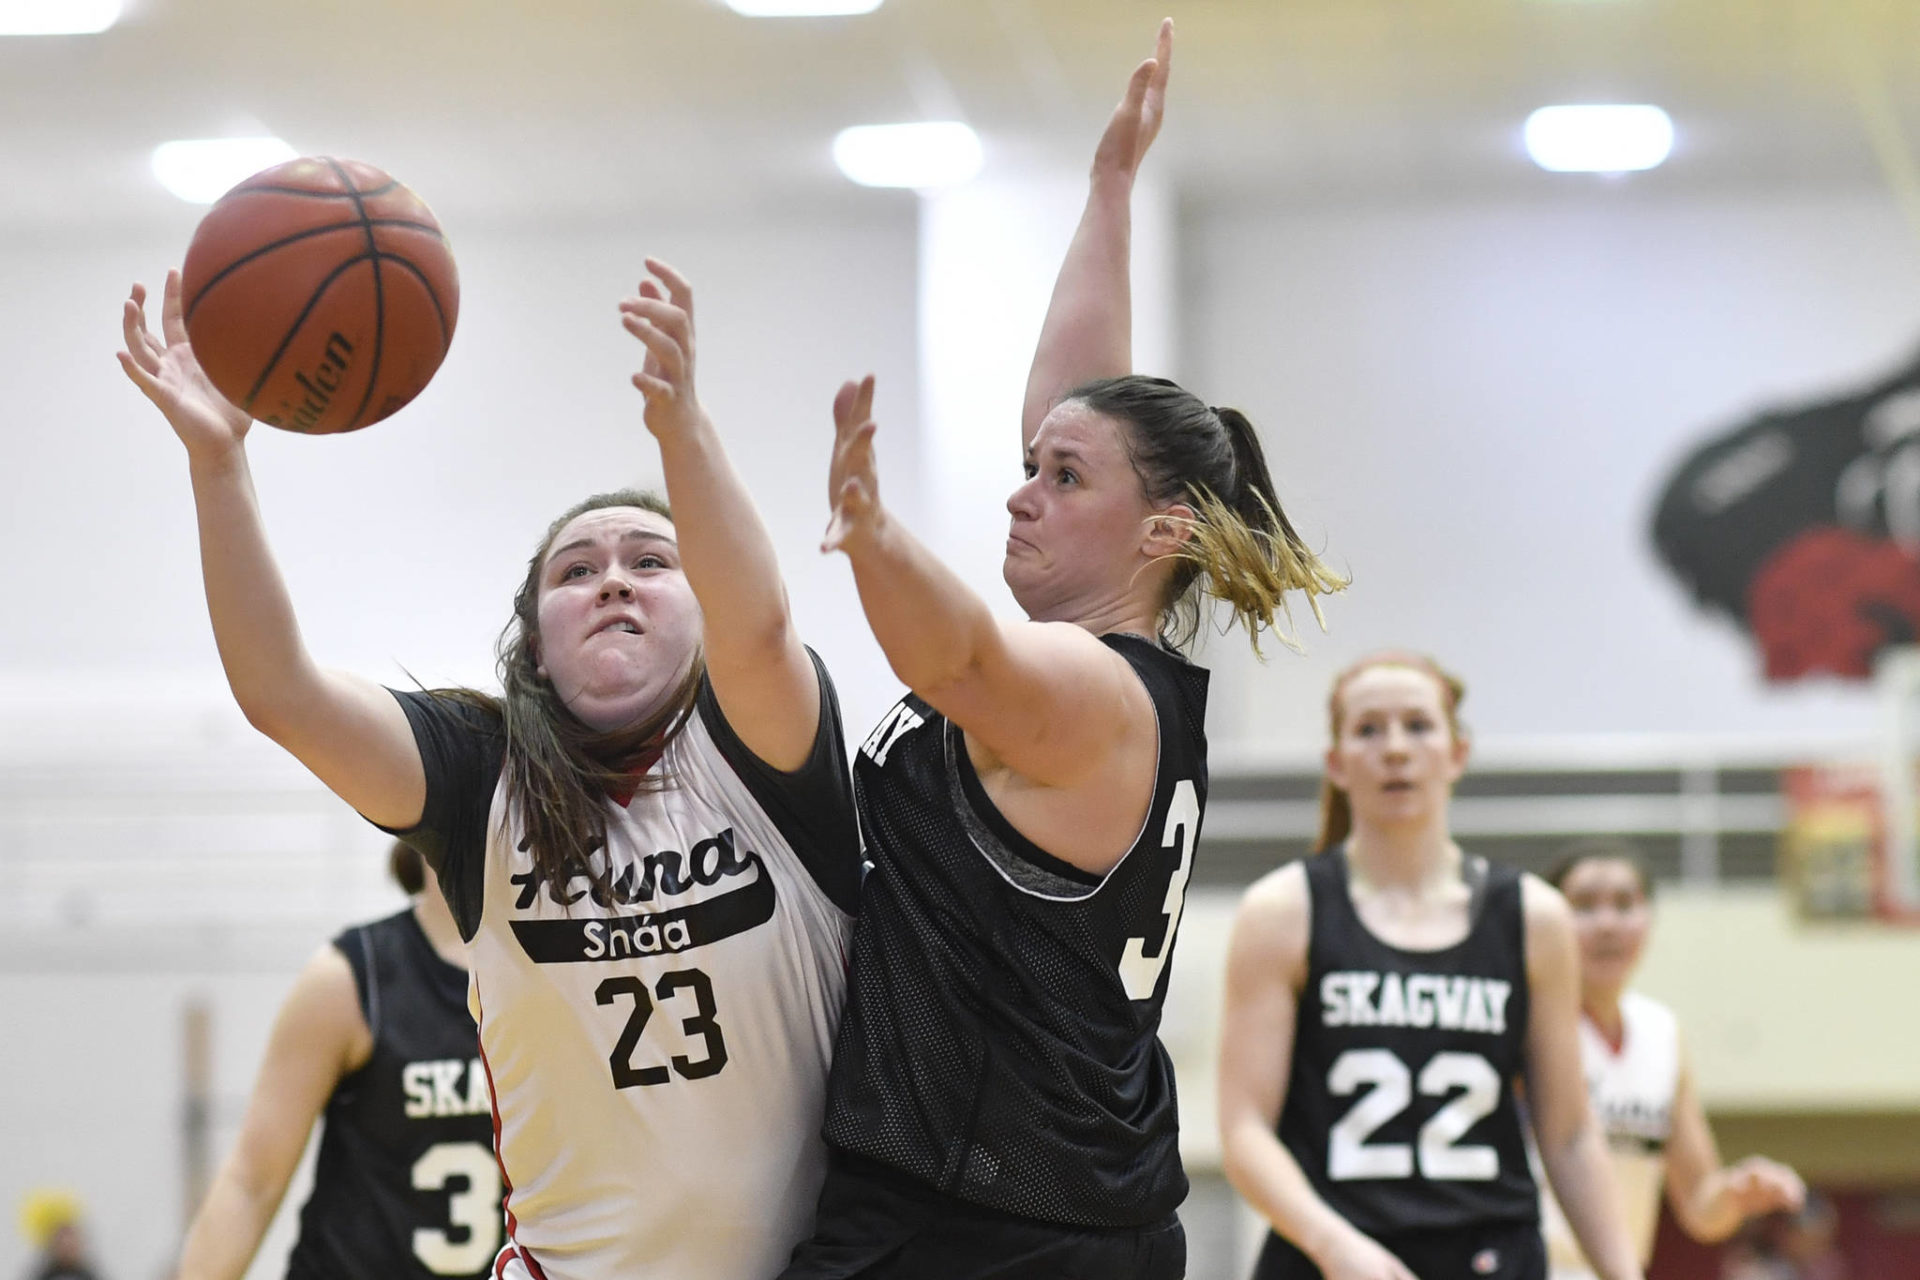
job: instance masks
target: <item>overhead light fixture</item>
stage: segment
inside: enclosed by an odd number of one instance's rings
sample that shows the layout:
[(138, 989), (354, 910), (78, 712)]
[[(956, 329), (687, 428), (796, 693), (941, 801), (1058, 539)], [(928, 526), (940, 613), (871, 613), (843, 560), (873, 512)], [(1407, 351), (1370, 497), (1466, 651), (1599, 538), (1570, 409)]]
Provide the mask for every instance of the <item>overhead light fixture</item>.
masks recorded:
[(111, 28), (123, 14), (122, 0), (0, 0), (0, 36), (35, 35), (94, 34)]
[(983, 165), (983, 151), (978, 137), (968, 125), (957, 122), (924, 122), (850, 127), (843, 130), (833, 140), (833, 158), (845, 177), (863, 186), (926, 189), (962, 184), (974, 177)]
[(151, 167), (155, 176), (169, 192), (185, 202), (211, 205), (237, 183), (263, 169), (296, 158), (298, 153), (285, 141), (272, 136), (256, 136), (172, 141), (157, 146), (151, 156)]
[(871, 13), (880, 7), (882, 0), (725, 0), (728, 7), (738, 14), (754, 17), (791, 17), (850, 16)]
[(1665, 111), (1653, 105), (1552, 105), (1535, 110), (1525, 122), (1523, 137), (1528, 154), (1540, 168), (1555, 172), (1618, 173), (1649, 170), (1663, 163), (1671, 153), (1674, 140), (1674, 125)]

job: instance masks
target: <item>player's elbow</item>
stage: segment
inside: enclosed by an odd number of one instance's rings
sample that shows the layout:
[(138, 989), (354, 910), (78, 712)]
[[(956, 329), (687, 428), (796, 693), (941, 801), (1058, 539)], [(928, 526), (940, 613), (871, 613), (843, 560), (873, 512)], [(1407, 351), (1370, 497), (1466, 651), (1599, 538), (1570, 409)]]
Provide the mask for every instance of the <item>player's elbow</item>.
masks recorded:
[(316, 726), (325, 722), (328, 714), (327, 690), (317, 670), (296, 670), (243, 678), (229, 672), (229, 685), (236, 703), (250, 726), (298, 757), (303, 739), (312, 736)]
[(901, 645), (886, 649), (889, 666), (900, 681), (929, 704), (938, 707), (967, 702), (967, 693), (985, 679), (985, 667), (979, 647), (962, 634), (939, 638), (936, 642)]
[(1222, 1171), (1230, 1183), (1237, 1188), (1248, 1183), (1251, 1171), (1258, 1164), (1258, 1154), (1263, 1145), (1276, 1141), (1269, 1129), (1234, 1109), (1223, 1106), (1219, 1125)]
[(264, 1158), (262, 1153), (252, 1149), (253, 1144), (243, 1138), (233, 1151), (220, 1174), (235, 1202), (249, 1215), (255, 1217), (271, 1217), (284, 1190), (286, 1179), (274, 1175), (271, 1161)]
[(267, 694), (244, 695), (236, 688), (235, 693), (236, 702), (249, 725), (281, 747), (298, 756), (304, 722), (296, 705), (283, 695), (275, 696)]

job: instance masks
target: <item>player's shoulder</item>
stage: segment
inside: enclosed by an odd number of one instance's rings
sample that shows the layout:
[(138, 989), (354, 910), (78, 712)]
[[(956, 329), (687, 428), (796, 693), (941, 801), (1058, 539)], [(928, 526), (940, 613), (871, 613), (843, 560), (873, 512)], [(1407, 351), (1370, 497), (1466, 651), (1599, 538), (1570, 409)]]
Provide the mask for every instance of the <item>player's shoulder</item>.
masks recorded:
[(1541, 877), (1531, 872), (1517, 871), (1516, 875), (1519, 883), (1521, 908), (1530, 934), (1537, 928), (1556, 935), (1562, 933), (1571, 938), (1573, 921), (1572, 911), (1561, 892)]
[(346, 927), (333, 939), (332, 946), (344, 951), (362, 941), (375, 942), (405, 936), (418, 927), (414, 922), (413, 910), (410, 904), (386, 916), (360, 922)]
[(1304, 910), (1310, 900), (1305, 859), (1296, 859), (1271, 870), (1257, 879), (1244, 891), (1241, 901), (1242, 910), (1261, 912), (1289, 909), (1295, 905)]
[(1679, 1031), (1677, 1016), (1670, 1006), (1659, 1000), (1636, 990), (1628, 990), (1622, 993), (1620, 1000), (1623, 1019), (1634, 1029), (1649, 1034), (1657, 1034), (1664, 1038), (1677, 1038)]
[(281, 1027), (289, 1034), (317, 1049), (363, 1059), (371, 1034), (363, 1012), (356, 977), (345, 953), (333, 942), (318, 948), (299, 971), (282, 1005)]
[(1271, 960), (1290, 966), (1305, 958), (1311, 930), (1311, 897), (1304, 860), (1292, 861), (1263, 875), (1244, 891), (1235, 913), (1234, 949), (1255, 952)]

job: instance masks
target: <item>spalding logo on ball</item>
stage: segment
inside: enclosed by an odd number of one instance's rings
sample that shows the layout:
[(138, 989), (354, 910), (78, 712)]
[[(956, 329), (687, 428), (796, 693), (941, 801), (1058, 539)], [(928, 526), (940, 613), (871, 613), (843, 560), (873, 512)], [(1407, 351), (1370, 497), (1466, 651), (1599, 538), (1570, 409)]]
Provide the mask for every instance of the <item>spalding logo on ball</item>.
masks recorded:
[(217, 390), (260, 422), (293, 431), (322, 435), (356, 430), (395, 413), (423, 390), (445, 357), (458, 317), (458, 279), (447, 240), (425, 202), (385, 172), (355, 160), (309, 156), (266, 169), (232, 188), (203, 218), (187, 252), (182, 275), (184, 317), (193, 353)]

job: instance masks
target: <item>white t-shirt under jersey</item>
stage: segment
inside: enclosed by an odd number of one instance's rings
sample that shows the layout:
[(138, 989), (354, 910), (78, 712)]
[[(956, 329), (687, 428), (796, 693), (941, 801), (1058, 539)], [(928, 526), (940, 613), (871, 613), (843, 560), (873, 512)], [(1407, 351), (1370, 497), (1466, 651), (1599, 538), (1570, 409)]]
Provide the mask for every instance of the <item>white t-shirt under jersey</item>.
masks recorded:
[[(653, 770), (672, 780), (667, 789), (607, 803), (612, 895), (592, 892), (584, 875), (559, 884), (538, 876), (509, 819), (502, 783), (484, 801), (485, 817), (448, 815), (430, 761), (428, 819), (409, 838), (466, 824), (435, 861), (471, 948), (471, 998), (493, 1094), (509, 1243), (503, 1257), (534, 1280), (770, 1280), (811, 1225), (826, 1160), (821, 1134), (827, 1071), (843, 999), (852, 919), (847, 909), (857, 891), (858, 850), (838, 717), (824, 673), (821, 735), (807, 788), (753, 760), (727, 726), (709, 689)], [(425, 756), (458, 755), (475, 722), (439, 698), (402, 695)], [(474, 826), (484, 821), (483, 854), (473, 866)], [(433, 736), (454, 740), (451, 753), (428, 742)]]
[[(1624, 1038), (1617, 1052), (1589, 1019), (1579, 1022), (1582, 1059), (1590, 1096), (1609, 1150), (1611, 1168), (1629, 1232), (1644, 1266), (1651, 1255), (1660, 1214), (1673, 1105), (1679, 1079), (1680, 1055), (1678, 1024), (1669, 1007), (1631, 990), (1621, 996)], [(1577, 1245), (1563, 1213), (1543, 1182), (1543, 1228), (1548, 1246), (1552, 1280), (1592, 1280), (1594, 1273)]]

